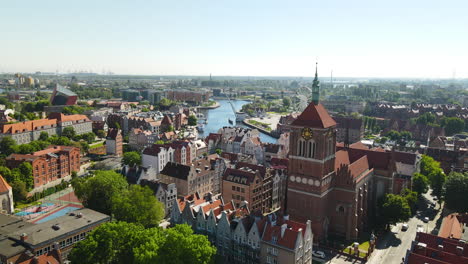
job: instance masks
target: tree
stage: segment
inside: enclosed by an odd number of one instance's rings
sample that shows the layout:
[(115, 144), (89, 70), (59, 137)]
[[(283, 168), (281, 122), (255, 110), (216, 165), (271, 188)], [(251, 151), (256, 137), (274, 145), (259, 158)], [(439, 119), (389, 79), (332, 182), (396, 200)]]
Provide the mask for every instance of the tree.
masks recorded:
[(34, 186), (34, 178), (32, 173), (33, 171), (32, 165), (28, 162), (23, 162), (18, 167), (20, 175), (20, 180), (25, 183), (27, 189), (29, 190), (33, 188)]
[(444, 195), (445, 204), (448, 208), (460, 213), (464, 213), (468, 212), (468, 203), (466, 203), (466, 195), (468, 192), (468, 174), (466, 173), (464, 174), (455, 172), (451, 172), (448, 177), (447, 181), (445, 182)]
[(392, 130), (388, 132), (386, 136), (392, 140), (395, 141), (399, 140), (401, 136), (399, 132), (394, 130)]
[(162, 140), (157, 140), (153, 143), (155, 144), (160, 145), (162, 145), (166, 143)]
[(129, 190), (119, 195), (114, 196), (112, 203), (114, 215), (117, 220), (124, 221), (131, 223), (137, 223), (142, 225), (145, 227), (153, 227), (158, 226), (159, 222), (164, 216), (164, 211), (163, 206), (156, 198), (152, 190), (148, 186), (143, 187), (139, 185), (131, 185)]
[(112, 212), (112, 199), (114, 195), (122, 193), (123, 191), (127, 189), (128, 183), (122, 175), (114, 171), (96, 171), (94, 177), (86, 179), (80, 178), (76, 178), (71, 182), (77, 196), (83, 204), (84, 206), (102, 213), (110, 215)]
[(287, 98), (283, 98), (282, 102), (284, 107), (288, 109), (289, 109), (290, 105), (291, 107), (291, 102), (290, 98), (286, 97)]
[(406, 199), (401, 196), (393, 194), (386, 194), (378, 203), (380, 215), (383, 221), (387, 225), (394, 225), (399, 222), (403, 222), (408, 220), (411, 215), (411, 210)]
[(105, 131), (101, 129), (101, 130), (96, 131), (96, 135), (100, 138), (102, 138), (106, 137), (106, 135)]
[(420, 170), (423, 175), (427, 176), (438, 169), (440, 169), (440, 164), (431, 157), (426, 155), (422, 155), (420, 166)]
[(442, 195), (442, 192), (444, 184), (446, 180), (446, 176), (442, 169), (438, 168), (439, 169), (435, 170), (429, 174), (428, 178), (430, 182), (432, 190), (433, 190), (433, 195), (437, 196), (440, 199)]
[(122, 160), (123, 164), (131, 166), (138, 165), (142, 164), (141, 163), (141, 155), (140, 153), (135, 151), (130, 151), (132, 152), (128, 152), (124, 153)]
[(162, 247), (161, 247), (157, 258), (146, 259), (145, 263), (164, 263), (168, 264), (191, 263), (198, 263), (207, 264), (212, 262), (212, 258), (216, 253), (216, 248), (213, 247), (206, 236), (193, 234), (193, 230), (187, 225), (178, 225), (173, 228), (166, 229), (166, 240)]
[(150, 228), (146, 229), (139, 225), (133, 223), (119, 222), (111, 222), (101, 225), (90, 233), (85, 240), (79, 242), (72, 250), (68, 258), (73, 263), (133, 263), (137, 264), (158, 263), (177, 264), (181, 263), (194, 264), (207, 264), (213, 262), (213, 258), (216, 253), (216, 248), (212, 246), (210, 242), (206, 236), (193, 234), (192, 229), (187, 225), (178, 225), (171, 229)]
[(429, 182), (428, 178), (424, 175), (420, 173), (415, 173), (412, 180), (413, 182), (413, 190), (417, 192), (418, 194), (419, 195), (423, 195), (422, 194), (427, 192), (429, 188)]
[(418, 193), (409, 189), (405, 189), (404, 191), (403, 189), (403, 196), (406, 200), (410, 208), (412, 213), (416, 213), (416, 205), (418, 198)]
[(18, 181), (16, 181), (11, 183), (12, 188), (13, 196), (14, 201), (18, 202), (19, 201), (25, 201), (27, 198), (28, 193), (27, 190), (26, 185), (24, 182)]
[(402, 131), (400, 134), (400, 138), (401, 140), (405, 140), (407, 141), (411, 139), (412, 137), (412, 133), (408, 131)]
[(465, 125), (465, 123), (463, 119), (456, 117), (450, 117), (442, 120), (442, 126), (444, 127), (446, 135), (449, 136), (453, 135), (457, 133), (463, 132)]
[[(142, 240), (141, 236), (144, 230), (144, 228), (140, 225), (123, 222), (109, 222), (100, 226), (94, 230), (82, 241), (75, 246), (68, 257), (68, 259), (73, 263), (113, 263), (118, 264), (133, 263), (134, 256), (133, 249), (139, 246), (137, 242)], [(149, 240), (154, 238), (148, 237)]]
[(76, 133), (73, 127), (69, 126), (71, 127), (65, 127), (62, 132), (62, 136), (65, 137), (67, 137), (69, 139), (73, 139), (75, 137)]
[(218, 153), (216, 154), (221, 155), (223, 151), (221, 149), (217, 148), (215, 151), (215, 153)]
[(0, 142), (0, 152), (7, 156), (11, 154), (16, 152), (17, 146), (16, 141), (10, 136), (5, 136), (7, 137), (3, 137)]
[(164, 132), (173, 132), (175, 130), (173, 126), (171, 125), (169, 125)]
[(43, 131), (40, 133), (39, 140), (43, 141), (47, 141), (49, 137), (49, 134), (47, 132)]
[(2, 166), (0, 166), (0, 175), (3, 176), (6, 181), (10, 183), (14, 182), (16, 180), (11, 176), (13, 176), (11, 171), (8, 167)]
[(191, 126), (196, 126), (197, 124), (197, 117), (194, 115), (190, 115), (188, 118), (188, 125)]

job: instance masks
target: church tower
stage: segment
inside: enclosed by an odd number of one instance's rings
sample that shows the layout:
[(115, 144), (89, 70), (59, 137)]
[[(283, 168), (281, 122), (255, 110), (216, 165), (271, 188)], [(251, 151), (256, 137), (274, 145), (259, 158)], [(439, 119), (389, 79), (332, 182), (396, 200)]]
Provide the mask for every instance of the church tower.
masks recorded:
[(331, 190), (332, 181), (335, 171), (336, 123), (319, 101), (320, 87), (317, 70), (317, 67), (312, 87), (312, 101), (302, 113), (291, 125), (291, 130), (289, 151), (289, 174), (287, 196), (287, 212), (291, 218), (300, 221), (304, 221), (311, 220), (313, 228), (314, 235), (321, 237), (327, 233), (328, 228), (327, 207), (328, 195)]

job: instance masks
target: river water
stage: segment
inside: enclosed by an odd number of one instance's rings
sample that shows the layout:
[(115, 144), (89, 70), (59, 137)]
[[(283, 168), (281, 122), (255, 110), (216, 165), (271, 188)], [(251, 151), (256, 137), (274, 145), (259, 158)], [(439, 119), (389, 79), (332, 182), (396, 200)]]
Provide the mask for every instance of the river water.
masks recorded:
[[(228, 100), (220, 100), (216, 101), (220, 104), (220, 107), (213, 109), (200, 111), (208, 118), (208, 124), (205, 124), (204, 131), (199, 133), (199, 137), (204, 137), (212, 133), (217, 133), (219, 129), (225, 126), (234, 126), (229, 123), (228, 119), (232, 119), (236, 126), (247, 127), (240, 122), (235, 124), (235, 115), (230, 104)], [(260, 132), (260, 138), (262, 142), (272, 143), (276, 143), (277, 139), (265, 134)], [(239, 111), (243, 105), (249, 103), (248, 101), (238, 100), (232, 100), (235, 110)]]

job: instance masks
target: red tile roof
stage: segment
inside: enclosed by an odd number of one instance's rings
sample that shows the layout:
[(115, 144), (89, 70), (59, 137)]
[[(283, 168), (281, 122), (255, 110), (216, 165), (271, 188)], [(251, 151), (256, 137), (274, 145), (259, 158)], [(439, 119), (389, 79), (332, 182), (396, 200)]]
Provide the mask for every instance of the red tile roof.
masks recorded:
[(348, 151), (344, 150), (340, 150), (335, 153), (335, 170), (336, 170), (341, 167), (342, 164), (347, 165), (351, 164), (350, 163), (350, 161)]
[(296, 243), (298, 236), (301, 232), (305, 233), (306, 227), (305, 225), (297, 222), (289, 221), (284, 222), (287, 226), (282, 236), (281, 231), (281, 225), (273, 225), (269, 222), (265, 228), (263, 236), (263, 240), (268, 242), (275, 243), (273, 239), (275, 236), (277, 240), (276, 244), (291, 249), (295, 249)]
[(314, 128), (326, 128), (336, 126), (336, 123), (333, 118), (329, 115), (327, 111), (322, 104), (315, 105), (314, 103), (310, 103), (309, 105), (296, 120), (292, 122), (292, 125), (298, 126), (302, 126)]
[(5, 193), (12, 189), (12, 188), (0, 174), (0, 194)]
[(444, 218), (438, 235), (441, 237), (447, 238), (451, 238), (460, 239), (462, 236), (463, 230), (462, 225), (457, 217), (457, 213), (454, 213), (449, 215)]

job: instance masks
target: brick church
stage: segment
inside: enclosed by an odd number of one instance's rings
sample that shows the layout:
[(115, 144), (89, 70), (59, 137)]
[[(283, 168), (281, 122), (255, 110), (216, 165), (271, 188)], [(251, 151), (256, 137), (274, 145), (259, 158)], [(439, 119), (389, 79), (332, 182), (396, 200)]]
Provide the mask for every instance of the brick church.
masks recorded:
[(316, 70), (312, 88), (312, 101), (304, 111), (290, 125), (291, 130), (289, 152), (289, 175), (285, 209), (285, 213), (290, 215), (291, 219), (301, 222), (311, 220), (314, 237), (318, 240), (323, 240), (330, 234), (353, 239), (358, 237), (361, 231), (366, 229), (368, 216), (375, 206), (376, 198), (388, 192), (393, 192), (393, 184), (398, 176), (395, 172), (395, 153), (378, 149), (369, 149), (359, 142), (351, 145), (346, 143), (337, 145), (336, 138), (336, 123), (319, 101), (319, 90), (320, 86)]

